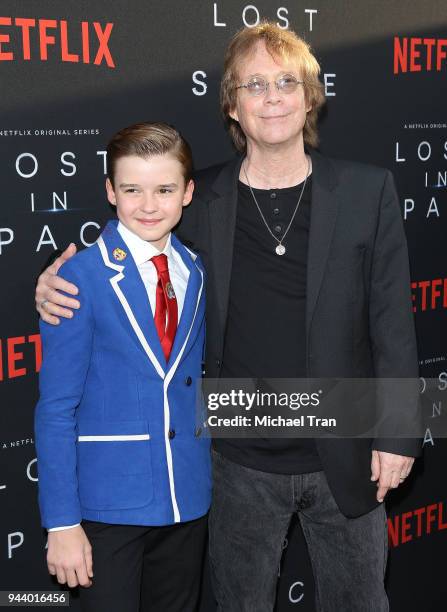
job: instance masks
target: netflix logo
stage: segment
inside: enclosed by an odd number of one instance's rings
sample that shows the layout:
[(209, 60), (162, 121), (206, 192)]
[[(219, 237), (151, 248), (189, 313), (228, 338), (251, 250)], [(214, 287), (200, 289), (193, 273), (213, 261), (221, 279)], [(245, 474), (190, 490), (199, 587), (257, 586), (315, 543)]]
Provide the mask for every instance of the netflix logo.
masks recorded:
[(388, 535), (390, 547), (396, 547), (400, 545), (411, 541), (424, 535), (429, 535), (435, 532), (447, 529), (447, 514), (442, 501), (412, 510), (396, 516), (388, 518)]
[(394, 74), (410, 72), (433, 71), (431, 70), (440, 71), (445, 68), (447, 55), (447, 39), (442, 38), (438, 39), (432, 38), (404, 37), (402, 38), (394, 37)]
[(65, 62), (100, 65), (104, 64), (110, 68), (115, 68), (115, 63), (109, 47), (110, 38), (114, 23), (108, 23), (104, 26), (97, 22), (90, 23), (86, 21), (70, 24), (66, 20), (1, 17), (0, 15), (0, 61), (33, 60), (47, 61), (50, 56)]
[(5, 339), (0, 339), (0, 382), (9, 379), (26, 376), (31, 373), (39, 373), (42, 361), (42, 350), (40, 334), (32, 334), (27, 336), (10, 337)]
[(411, 282), (413, 308), (413, 312), (442, 309), (447, 309), (447, 278), (439, 278), (435, 279)]

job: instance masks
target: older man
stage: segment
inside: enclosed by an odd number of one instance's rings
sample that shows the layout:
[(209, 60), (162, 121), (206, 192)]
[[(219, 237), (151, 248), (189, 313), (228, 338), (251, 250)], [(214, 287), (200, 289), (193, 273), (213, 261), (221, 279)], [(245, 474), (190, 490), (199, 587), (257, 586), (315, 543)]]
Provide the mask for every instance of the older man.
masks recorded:
[[(221, 100), (230, 133), (240, 155), (226, 164), (197, 172), (194, 203), (184, 215), (178, 234), (200, 252), (208, 270), (206, 375), (213, 377), (241, 378), (360, 377), (410, 378), (419, 375), (411, 303), (407, 248), (393, 178), (388, 171), (364, 165), (327, 159), (315, 151), (317, 114), (324, 101), (317, 62), (304, 40), (268, 22), (242, 30), (232, 40), (226, 54)], [(292, 514), (298, 513), (310, 554), (316, 583), (316, 603), (318, 611), (381, 612), (389, 610), (384, 584), (387, 549), (386, 516), (383, 501), (388, 489), (397, 487), (408, 475), (421, 446), (417, 439), (215, 439), (214, 443), (214, 495), (210, 521), (210, 554), (216, 598), (221, 612), (266, 612), (274, 609), (278, 563)], [(40, 278), (35, 298), (42, 318), (53, 323), (78, 303), (53, 291), (74, 291), (55, 275), (62, 262), (73, 253), (71, 247)]]

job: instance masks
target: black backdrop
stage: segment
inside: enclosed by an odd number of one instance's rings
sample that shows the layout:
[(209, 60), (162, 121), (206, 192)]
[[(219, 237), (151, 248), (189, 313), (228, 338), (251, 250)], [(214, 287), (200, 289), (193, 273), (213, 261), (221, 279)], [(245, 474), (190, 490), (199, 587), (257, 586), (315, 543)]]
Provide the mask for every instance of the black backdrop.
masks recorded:
[[(33, 297), (34, 279), (52, 251), (74, 241), (80, 248), (93, 242), (110, 213), (104, 193), (104, 148), (110, 136), (119, 128), (139, 120), (164, 120), (175, 124), (191, 142), (197, 169), (228, 158), (233, 152), (219, 115), (218, 95), (223, 53), (231, 34), (244, 25), (254, 25), (258, 18), (270, 18), (295, 30), (311, 43), (322, 67), (328, 102), (321, 123), (321, 149), (325, 154), (383, 165), (395, 172), (410, 249), (413, 299), (418, 335), (421, 376), (438, 378), (441, 392), (447, 387), (447, 345), (445, 319), (447, 304), (446, 218), (447, 148), (446, 76), (447, 72), (447, 6), (443, 0), (416, 3), (410, 0), (294, 0), (241, 2), (232, 0), (182, 2), (177, 0), (78, 3), (72, 0), (2, 0), (0, 7), (0, 259), (2, 273), (0, 335), (0, 590), (59, 589), (46, 573), (44, 533), (40, 527), (36, 499), (37, 476), (32, 423), (41, 353)], [(445, 475), (442, 468), (447, 457), (446, 444), (427, 429), (424, 459), (418, 462), (412, 480), (389, 497), (388, 506), (391, 550), (387, 584), (393, 611), (444, 610), (446, 593), (443, 564), (447, 517)], [(278, 610), (314, 611), (312, 576), (304, 541), (297, 525), (291, 527), (280, 572)], [(205, 575), (202, 612), (215, 610), (208, 580)], [(433, 409), (433, 419), (443, 410), (442, 401)]]

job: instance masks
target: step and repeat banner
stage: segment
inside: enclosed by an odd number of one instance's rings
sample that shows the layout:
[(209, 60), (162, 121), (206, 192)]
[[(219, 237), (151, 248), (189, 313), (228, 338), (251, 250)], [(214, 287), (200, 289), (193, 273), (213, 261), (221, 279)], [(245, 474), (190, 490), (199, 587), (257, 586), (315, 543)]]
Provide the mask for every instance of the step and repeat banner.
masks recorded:
[[(321, 120), (321, 150), (328, 155), (372, 163), (394, 171), (411, 256), (411, 290), (419, 344), (421, 395), (429, 378), (436, 379), (440, 391), (447, 389), (447, 265), (446, 248), (447, 216), (447, 6), (443, 0), (416, 3), (409, 0), (289, 0), (244, 2), (237, 0), (177, 0), (139, 1), (97, 0), (93, 3), (49, 0), (2, 0), (0, 7), (0, 261), (1, 265), (0, 372), (0, 590), (59, 590), (59, 586), (48, 576), (45, 559), (46, 536), (40, 525), (37, 503), (37, 469), (33, 435), (33, 411), (37, 399), (41, 346), (33, 297), (36, 277), (53, 251), (74, 241), (80, 249), (92, 244), (112, 214), (105, 196), (105, 145), (116, 130), (139, 120), (169, 121), (181, 130), (192, 145), (197, 169), (229, 158), (233, 151), (219, 113), (219, 85), (224, 51), (231, 36), (241, 27), (255, 25), (263, 18), (274, 19), (280, 27), (294, 29), (310, 43), (321, 63), (327, 102)], [(447, 526), (446, 443), (436, 437), (436, 421), (445, 409), (442, 400), (433, 404), (424, 441), (424, 458), (417, 462), (412, 479), (388, 497), (390, 559), (386, 579), (392, 610), (402, 612), (444, 610), (447, 594), (444, 567)], [(277, 611), (313, 612), (314, 584), (306, 546), (298, 524), (292, 525), (285, 544), (279, 576)], [(212, 612), (215, 608), (207, 570), (205, 574), (201, 612)], [(75, 591), (70, 605), (74, 611), (80, 608)]]

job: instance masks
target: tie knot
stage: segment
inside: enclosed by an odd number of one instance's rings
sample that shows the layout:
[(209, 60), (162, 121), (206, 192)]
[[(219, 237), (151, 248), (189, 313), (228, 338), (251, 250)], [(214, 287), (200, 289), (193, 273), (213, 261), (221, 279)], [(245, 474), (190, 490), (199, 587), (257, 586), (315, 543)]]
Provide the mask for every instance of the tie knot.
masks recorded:
[(165, 254), (161, 254), (150, 258), (153, 263), (156, 269), (159, 274), (168, 271), (168, 260), (166, 255)]

